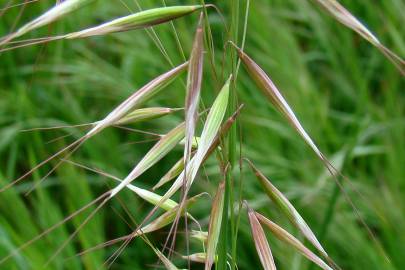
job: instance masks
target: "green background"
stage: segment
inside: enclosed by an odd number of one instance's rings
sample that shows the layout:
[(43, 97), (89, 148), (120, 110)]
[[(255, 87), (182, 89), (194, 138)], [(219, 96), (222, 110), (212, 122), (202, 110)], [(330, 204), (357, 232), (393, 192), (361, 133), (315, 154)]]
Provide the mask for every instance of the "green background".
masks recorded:
[[(360, 213), (382, 245), (391, 262), (386, 261), (373, 243), (356, 215), (314, 154), (288, 124), (263, 97), (244, 70), (240, 71), (237, 84), (238, 101), (245, 104), (240, 120), (243, 155), (251, 159), (293, 203), (309, 224), (333, 259), (344, 269), (401, 269), (405, 262), (405, 107), (404, 80), (393, 66), (378, 50), (330, 17), (310, 0), (255, 0), (251, 3), (245, 49), (274, 80), (310, 135), (323, 151), (343, 173), (351, 179), (352, 184), (345, 183), (346, 190), (358, 208)], [(26, 128), (81, 124), (99, 120), (135, 90), (171, 67), (145, 30), (138, 30), (81, 40), (62, 41), (0, 53), (0, 182), (2, 186), (16, 178), (65, 145), (84, 134), (84, 128), (64, 128), (59, 130), (22, 132)], [(112, 180), (68, 163), (62, 165), (28, 196), (23, 195), (56, 164), (56, 159), (11, 189), (0, 194), (0, 258), (115, 185)], [(105, 241), (130, 233), (135, 221), (140, 223), (150, 207), (129, 191), (125, 191), (101, 210), (67, 247), (45, 268), (45, 263), (89, 213), (80, 215), (0, 265), (0, 269), (104, 269), (103, 263), (120, 245), (113, 246), (79, 257), (74, 254)], [(123, 178), (154, 143), (137, 143), (154, 137), (115, 128), (109, 128), (87, 142), (70, 159)], [(343, 4), (373, 31), (385, 45), (401, 56), (405, 56), (404, 2), (400, 0), (368, 1), (341, 0)], [(53, 24), (25, 36), (29, 38), (59, 34), (81, 29), (129, 13), (123, 2), (134, 11), (138, 8), (132, 0), (117, 1), (98, 1)], [(302, 240), (303, 239), (269, 200), (248, 168), (243, 166), (243, 196), (253, 208), (266, 215)], [(153, 269), (158, 259), (141, 239), (135, 239), (113, 265), (111, 269)], [(3, 37), (16, 24), (21, 25), (48, 9), (56, 1), (39, 1), (26, 6), (9, 9), (0, 17), (0, 33)], [(238, 241), (238, 269), (261, 269), (245, 214), (243, 214)], [(268, 235), (278, 269), (311, 269), (311, 264), (287, 245)], [(215, 159), (211, 157), (200, 172), (192, 191), (196, 193), (204, 191), (213, 195), (221, 177)], [(181, 146), (135, 182), (142, 187), (151, 188), (182, 154)], [(184, 76), (147, 105), (158, 106), (184, 107)], [(187, 57), (190, 51), (198, 14), (176, 20), (174, 24)], [(154, 29), (172, 61), (177, 65), (183, 61), (169, 23)], [(210, 9), (209, 18), (214, 36), (217, 59), (215, 64), (219, 70), (225, 37), (222, 17)], [(130, 126), (137, 129), (165, 133), (184, 117), (181, 112), (168, 117)], [(202, 95), (205, 105), (211, 104), (219, 88), (212, 79), (207, 56)], [(243, 25), (246, 1), (215, 1), (229, 26), (232, 7), (240, 2), (240, 33)], [(210, 200), (207, 196), (191, 210), (206, 230), (210, 208)], [(149, 236), (159, 249), (164, 244), (166, 229)], [(140, 1), (142, 8), (160, 7), (162, 1)], [(184, 238), (180, 227), (178, 251), (184, 254)], [(168, 1), (167, 5), (196, 3), (193, 1)], [(176, 253), (172, 260), (179, 266), (186, 266)], [(191, 240), (192, 251), (200, 251), (198, 242)], [(193, 264), (191, 269), (200, 269), (198, 265)]]

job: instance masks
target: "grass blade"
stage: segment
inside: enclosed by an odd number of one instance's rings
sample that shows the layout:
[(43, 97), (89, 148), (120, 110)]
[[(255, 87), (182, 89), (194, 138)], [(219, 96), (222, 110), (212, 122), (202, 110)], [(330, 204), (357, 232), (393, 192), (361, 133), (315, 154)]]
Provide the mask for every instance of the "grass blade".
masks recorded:
[(256, 216), (254, 211), (252, 209), (248, 208), (248, 216), (251, 228), (252, 235), (254, 240), (255, 246), (261, 262), (264, 269), (267, 270), (275, 270), (277, 269), (272, 255), (271, 250), (262, 227), (261, 226)]
[(223, 213), (224, 201), (225, 182), (222, 181), (219, 186), (215, 197), (212, 204), (212, 208), (210, 217), (208, 237), (207, 246), (207, 252), (205, 263), (205, 270), (210, 270), (214, 262), (218, 241), (219, 239)]
[(262, 215), (256, 212), (255, 214), (258, 220), (270, 230), (277, 238), (286, 243), (292, 246), (304, 256), (316, 264), (320, 267), (325, 270), (334, 270), (326, 264), (326, 263), (307, 248), (297, 239), (282, 228), (268, 219)]

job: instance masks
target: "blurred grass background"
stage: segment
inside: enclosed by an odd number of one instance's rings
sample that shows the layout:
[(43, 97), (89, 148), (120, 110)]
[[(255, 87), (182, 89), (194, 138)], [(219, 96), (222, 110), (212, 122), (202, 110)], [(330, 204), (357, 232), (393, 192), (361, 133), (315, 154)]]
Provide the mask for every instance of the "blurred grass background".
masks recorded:
[[(255, 0), (251, 5), (245, 50), (265, 69), (282, 91), (309, 133), (322, 149), (363, 194), (363, 198), (346, 186), (351, 197), (390, 258), (391, 263), (387, 263), (370, 239), (354, 213), (316, 157), (264, 98), (242, 69), (239, 76), (237, 89), (239, 100), (245, 107), (241, 116), (243, 155), (248, 157), (287, 195), (319, 237), (332, 258), (344, 269), (401, 269), (405, 262), (405, 106), (404, 82), (399, 73), (377, 50), (328, 16), (310, 1), (284, 0)], [(100, 119), (133, 91), (171, 67), (145, 31), (139, 30), (106, 36), (68, 42), (60, 41), (42, 46), (34, 46), (0, 54), (0, 179), (1, 187), (84, 133), (82, 129), (67, 128), (53, 131), (19, 132), (26, 128), (87, 123)], [(0, 194), (0, 258), (93, 199), (114, 184), (110, 179), (65, 163), (29, 196), (23, 196), (57, 161), (39, 170), (13, 189)], [(149, 206), (126, 190), (98, 214), (46, 269), (103, 269), (103, 263), (119, 246), (113, 246), (79, 257), (74, 254), (104, 241), (129, 233), (131, 222), (122, 205), (129, 209), (133, 218), (139, 223)], [(151, 136), (110, 128), (86, 143), (71, 159), (123, 178), (153, 143), (134, 144)], [(401, 56), (405, 56), (404, 2), (400, 0), (372, 1), (342, 1), (341, 2), (363, 21), (390, 48)], [(133, 0), (97, 1), (60, 21), (25, 38), (54, 35), (84, 28), (129, 12), (124, 2), (134, 11), (138, 8)], [(43, 269), (46, 262), (84, 218), (84, 213), (24, 250), (2, 265), (0, 269)], [(255, 208), (297, 235), (284, 216), (280, 215), (260, 188), (252, 173), (245, 169), (243, 196)], [(154, 253), (140, 239), (132, 241), (111, 269), (145, 269), (157, 262)], [(53, 5), (55, 1), (39, 1), (26, 6), (7, 10), (0, 18), (0, 36), (7, 34), (16, 22), (21, 25)], [(238, 269), (261, 269), (245, 216), (243, 217), (238, 245)], [(269, 235), (273, 253), (280, 269), (316, 269), (293, 250)], [(149, 188), (178, 160), (183, 150), (179, 148), (139, 179), (138, 185)], [(213, 194), (220, 176), (214, 159), (209, 159), (195, 184), (195, 192), (203, 190)], [(182, 107), (184, 102), (184, 85), (178, 82), (165, 89), (165, 93), (147, 105)], [(172, 61), (177, 65), (183, 61), (170, 25), (154, 27)], [(195, 14), (178, 20), (174, 24), (188, 56), (197, 19)], [(184, 117), (180, 112), (172, 116), (133, 126), (138, 129), (159, 132), (167, 131)], [(224, 29), (220, 16), (211, 9), (209, 16), (214, 36), (219, 66), (224, 42)], [(203, 102), (210, 104), (218, 89), (210, 78), (203, 81)], [(203, 225), (208, 222), (209, 203), (200, 203), (193, 211)], [(215, 1), (229, 24), (231, 6), (237, 1)], [(161, 6), (161, 1), (139, 1), (143, 9)], [(149, 236), (156, 243), (163, 243), (164, 232)], [(167, 1), (167, 5), (192, 4), (196, 1)], [(240, 22), (243, 21), (245, 1), (240, 1)], [(72, 136), (55, 141), (51, 140), (68, 134)]]

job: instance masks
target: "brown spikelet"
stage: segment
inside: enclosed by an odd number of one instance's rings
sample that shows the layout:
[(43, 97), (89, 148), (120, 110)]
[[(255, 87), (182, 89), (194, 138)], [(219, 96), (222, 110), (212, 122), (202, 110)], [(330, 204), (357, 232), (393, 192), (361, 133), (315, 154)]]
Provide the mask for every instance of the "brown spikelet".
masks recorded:
[(272, 255), (270, 247), (265, 234), (253, 210), (249, 208), (248, 211), (248, 216), (251, 228), (251, 230), (255, 245), (257, 253), (259, 257), (263, 267), (266, 270), (276, 270), (276, 266)]
[(404, 77), (405, 75), (405, 61), (398, 56), (382, 44), (378, 38), (365, 26), (353, 15), (342, 5), (336, 0), (313, 0), (333, 17), (342, 24), (351, 29), (380, 50), (397, 68)]
[(304, 256), (315, 263), (320, 267), (325, 270), (334, 270), (326, 264), (326, 263), (307, 248), (298, 240), (282, 228), (262, 215), (256, 212), (255, 214), (258, 220), (270, 230), (277, 238), (293, 247), (298, 251)]
[(185, 103), (186, 132), (185, 139), (184, 155), (186, 165), (189, 161), (192, 147), (192, 142), (195, 130), (198, 114), (198, 107), (199, 103), (202, 79), (203, 67), (203, 49), (204, 51), (203, 42), (203, 13), (201, 13), (194, 39), (193, 46), (191, 53), (188, 69), (187, 86), (187, 91)]

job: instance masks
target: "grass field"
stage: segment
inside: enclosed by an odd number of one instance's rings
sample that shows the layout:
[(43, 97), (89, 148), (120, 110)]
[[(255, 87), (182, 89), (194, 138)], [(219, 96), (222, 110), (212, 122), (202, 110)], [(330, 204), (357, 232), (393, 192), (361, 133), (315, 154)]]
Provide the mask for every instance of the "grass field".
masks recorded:
[[(344, 270), (402, 269), (405, 261), (405, 82), (398, 70), (374, 47), (329, 16), (312, 1), (292, 0), (251, 0), (248, 18), (245, 51), (271, 76), (312, 138), (332, 162), (352, 182), (343, 181), (347, 193), (382, 247), (377, 247), (358, 217), (317, 157), (260, 92), (241, 66), (235, 90), (238, 102), (245, 105), (239, 118), (235, 148), (251, 161), (288, 197), (310, 226), (333, 260)], [(152, 28), (167, 52), (167, 58), (144, 29), (78, 40), (58, 41), (0, 53), (0, 187), (5, 185), (85, 133), (83, 128), (63, 128), (55, 130), (21, 131), (26, 129), (90, 123), (101, 119), (134, 91), (164, 72), (184, 61), (171, 25), (165, 24)], [(68, 162), (64, 163), (33, 191), (26, 195), (59, 160), (55, 159), (10, 189), (0, 193), (0, 259), (115, 185), (113, 180)], [(103, 207), (66, 247), (47, 265), (48, 260), (89, 214), (90, 210), (80, 215), (21, 251), (0, 265), (0, 269), (107, 269), (105, 262), (121, 245), (113, 245), (79, 256), (79, 252), (131, 232), (152, 207), (126, 189)], [(115, 128), (110, 127), (84, 144), (69, 160), (124, 178), (154, 143), (152, 135)], [(368, 1), (340, 0), (344, 5), (375, 33), (383, 43), (401, 57), (405, 56), (404, 2), (400, 0)], [(51, 36), (78, 30), (139, 10), (135, 0), (96, 1), (57, 22), (28, 34), (24, 38)], [(215, 67), (221, 71), (222, 52), (228, 38), (225, 34), (224, 22), (238, 32), (238, 45), (242, 42), (246, 2), (242, 0), (214, 1), (222, 13), (223, 18), (213, 9), (208, 10), (215, 50)], [(301, 240), (305, 240), (267, 197), (245, 162), (241, 174), (236, 168), (234, 182), (243, 181), (243, 188), (236, 193), (249, 202), (250, 206), (273, 220)], [(207, 231), (212, 199), (222, 176), (215, 157), (210, 157), (200, 171), (190, 193), (208, 192), (192, 209), (192, 213)], [(162, 269), (154, 252), (140, 239), (134, 239), (112, 265), (110, 269)], [(56, 2), (44, 0), (0, 11), (0, 37), (50, 8)], [(242, 213), (237, 243), (237, 269), (262, 269), (253, 242), (245, 209)], [(269, 233), (268, 238), (278, 269), (320, 269)], [(141, 187), (150, 189), (182, 155), (183, 147), (178, 147), (133, 183)], [(184, 74), (147, 106), (184, 107), (186, 74)], [(173, 21), (186, 58), (190, 55), (199, 14), (195, 13)], [(163, 134), (182, 121), (185, 112), (180, 111), (163, 118), (127, 126), (134, 129)], [(207, 52), (201, 96), (205, 107), (211, 105), (221, 87), (212, 76)], [(167, 227), (147, 237), (161, 250), (166, 238)], [(185, 254), (184, 225), (180, 223), (176, 251)], [(163, 6), (160, 0), (138, 1), (142, 9)], [(178, 266), (187, 269), (187, 262), (175, 252), (171, 260)], [(166, 0), (167, 5), (200, 3), (192, 0), (176, 1)], [(190, 240), (191, 251), (198, 252), (198, 242)], [(204, 269), (203, 264), (192, 264), (192, 269)], [(156, 192), (162, 194), (169, 187), (165, 186)], [(24, 1), (10, 1), (15, 5)]]

